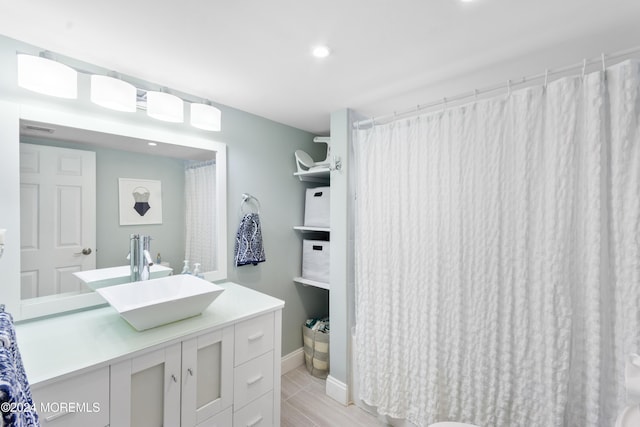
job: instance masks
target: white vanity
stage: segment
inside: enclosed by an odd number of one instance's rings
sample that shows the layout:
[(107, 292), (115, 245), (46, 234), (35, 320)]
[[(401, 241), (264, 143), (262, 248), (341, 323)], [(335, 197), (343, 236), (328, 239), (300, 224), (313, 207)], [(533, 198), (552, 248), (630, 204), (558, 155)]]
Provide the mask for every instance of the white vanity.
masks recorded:
[(280, 426), (281, 311), (284, 305), (283, 301), (233, 283), (220, 284), (226, 289), (201, 315), (140, 332), (136, 331), (111, 306), (17, 324), (16, 331), (20, 350), (42, 426), (86, 427), (205, 426)]

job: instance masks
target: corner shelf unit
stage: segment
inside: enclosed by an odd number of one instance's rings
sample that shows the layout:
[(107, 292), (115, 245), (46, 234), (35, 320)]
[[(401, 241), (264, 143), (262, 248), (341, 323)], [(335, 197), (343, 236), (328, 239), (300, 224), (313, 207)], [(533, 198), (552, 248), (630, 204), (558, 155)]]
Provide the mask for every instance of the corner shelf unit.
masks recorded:
[[(317, 183), (324, 185), (330, 185), (330, 167), (314, 167), (307, 170), (301, 170), (300, 165), (297, 166), (298, 171), (292, 174), (295, 176), (301, 181)], [(302, 233), (310, 233), (319, 234), (326, 238), (330, 232), (330, 227), (293, 226), (294, 229)], [(294, 277), (292, 281), (307, 286), (311, 286), (327, 290), (330, 290), (330, 284), (309, 279), (302, 277)], [(314, 138), (314, 142), (323, 142), (328, 144), (326, 141), (317, 141)], [(327, 147), (327, 154), (329, 151), (329, 145)]]

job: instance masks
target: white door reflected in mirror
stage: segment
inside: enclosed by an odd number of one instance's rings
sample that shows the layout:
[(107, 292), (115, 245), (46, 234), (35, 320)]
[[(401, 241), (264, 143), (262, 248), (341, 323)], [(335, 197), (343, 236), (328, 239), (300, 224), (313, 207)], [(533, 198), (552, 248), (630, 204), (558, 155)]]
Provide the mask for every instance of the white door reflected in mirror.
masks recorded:
[(89, 249), (96, 246), (96, 184), (95, 153), (87, 151), (20, 143), (21, 249), (21, 298), (26, 299), (68, 293), (77, 293), (85, 291), (80, 282), (73, 276), (74, 272), (96, 268), (96, 255)]

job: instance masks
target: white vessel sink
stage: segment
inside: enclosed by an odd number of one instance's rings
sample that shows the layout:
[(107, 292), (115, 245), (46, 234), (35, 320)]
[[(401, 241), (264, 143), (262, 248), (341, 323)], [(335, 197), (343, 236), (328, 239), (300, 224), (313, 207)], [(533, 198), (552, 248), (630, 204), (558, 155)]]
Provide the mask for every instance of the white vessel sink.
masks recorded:
[(224, 291), (223, 287), (191, 275), (176, 275), (144, 281), (134, 282), (113, 286), (100, 288), (96, 290), (122, 317), (136, 329), (140, 331), (198, 315), (207, 307)]
[[(91, 289), (96, 290), (103, 287), (117, 285), (130, 282), (130, 265), (90, 270), (72, 273)], [(168, 276), (173, 272), (172, 268), (157, 264), (153, 264), (150, 268), (150, 279), (153, 279)]]

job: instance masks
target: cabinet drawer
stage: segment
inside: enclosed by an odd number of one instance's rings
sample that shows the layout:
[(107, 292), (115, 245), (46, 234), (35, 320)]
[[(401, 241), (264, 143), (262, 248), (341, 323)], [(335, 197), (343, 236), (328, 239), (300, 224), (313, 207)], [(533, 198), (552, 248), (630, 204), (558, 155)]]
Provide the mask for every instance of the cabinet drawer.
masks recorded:
[(271, 391), (250, 404), (239, 410), (234, 413), (233, 422), (233, 427), (273, 427), (273, 392)]
[(267, 352), (273, 349), (274, 327), (274, 316), (272, 312), (240, 323), (235, 326), (235, 367), (243, 363)]
[(241, 408), (253, 400), (267, 392), (273, 388), (273, 352), (270, 352), (235, 368), (234, 393), (234, 405), (235, 409)]
[(42, 388), (34, 387), (32, 393), (42, 427), (102, 427), (109, 424), (109, 368), (106, 367), (66, 379), (62, 379)]
[(197, 425), (196, 427), (228, 427), (232, 425), (232, 421), (233, 417), (232, 409), (230, 406), (229, 408)]

